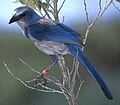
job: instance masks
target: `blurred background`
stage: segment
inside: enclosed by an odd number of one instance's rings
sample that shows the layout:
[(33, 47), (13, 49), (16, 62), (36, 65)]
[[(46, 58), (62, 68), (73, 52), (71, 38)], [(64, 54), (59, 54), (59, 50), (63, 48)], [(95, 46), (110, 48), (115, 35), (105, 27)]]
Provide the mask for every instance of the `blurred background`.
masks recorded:
[[(38, 50), (28, 39), (23, 36), (21, 31), (19, 27), (15, 24), (8, 25), (9, 20), (12, 16), (11, 14), (16, 7), (21, 6), (21, 4), (17, 3), (13, 3), (13, 0), (6, 1), (2, 0), (0, 2), (0, 60), (0, 105), (57, 105), (68, 105), (66, 100), (64, 96), (56, 93), (46, 93), (34, 91), (29, 89), (25, 87), (19, 82), (12, 77), (7, 71), (2, 62), (5, 61), (9, 67), (12, 72), (18, 77), (24, 80), (29, 80), (35, 77), (37, 75), (32, 72), (24, 65), (19, 61), (19, 57), (25, 61), (33, 67), (40, 71), (41, 71), (51, 62), (48, 56)], [(79, 68), (80, 70), (81, 78), (85, 81), (81, 89), (78, 101), (79, 101), (80, 105), (116, 105), (120, 104), (120, 47), (120, 13), (112, 4), (110, 7), (102, 17), (92, 29), (87, 40), (85, 51), (88, 57), (98, 70), (102, 76), (109, 87), (113, 95), (114, 99), (113, 101), (108, 101), (96, 83), (86, 71), (84, 68)], [(60, 13), (60, 19), (62, 22), (63, 16), (65, 17), (64, 22), (65, 24), (74, 28), (78, 30), (84, 36), (86, 29), (86, 21), (84, 9), (84, 5), (82, 0), (67, 0), (63, 8)], [(98, 12), (99, 9), (98, 2), (91, 2), (87, 0), (89, 17), (91, 22)], [(48, 74), (53, 75), (60, 80), (61, 73), (57, 64)], [(66, 62), (69, 68), (71, 67), (72, 58), (69, 56), (65, 56)], [(116, 6), (120, 7), (120, 3), (114, 2)], [(102, 7), (105, 2), (102, 1)]]

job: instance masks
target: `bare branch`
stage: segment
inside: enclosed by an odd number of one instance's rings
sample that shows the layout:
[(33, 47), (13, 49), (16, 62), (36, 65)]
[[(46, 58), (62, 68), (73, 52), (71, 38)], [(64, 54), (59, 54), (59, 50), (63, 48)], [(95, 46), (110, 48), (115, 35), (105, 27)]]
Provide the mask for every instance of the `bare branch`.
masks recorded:
[[(89, 25), (88, 27), (85, 34), (83, 41), (83, 45), (85, 45), (87, 40), (90, 29)], [(82, 46), (82, 50), (84, 50), (85, 46)]]
[(60, 67), (62, 71), (63, 79), (63, 85), (67, 84), (65, 83), (70, 84), (70, 77), (68, 76), (70, 76), (68, 72), (70, 71), (66, 69), (68, 68), (65, 66), (65, 61), (63, 57), (64, 56), (59, 55), (58, 58), (58, 62)]
[(116, 1), (120, 3), (120, 0), (116, 0)]
[[(52, 76), (46, 76), (48, 77), (44, 77), (51, 82), (52, 82), (60, 88), (65, 88), (63, 89), (67, 91), (64, 86), (63, 86), (59, 80)], [(39, 74), (40, 76), (41, 73), (32, 68), (32, 67), (25, 62), (21, 59), (19, 57), (19, 59), (22, 63), (28, 67), (34, 72)], [(26, 82), (31, 82), (32, 80), (32, 82), (37, 79), (34, 79)]]
[(119, 13), (120, 11), (120, 9), (116, 6), (114, 2), (112, 2), (113, 6), (118, 10)]
[(57, 86), (63, 91), (64, 91), (64, 92), (69, 94), (69, 92), (65, 87), (59, 80), (52, 76), (47, 76), (47, 79), (52, 82)]
[(54, 10), (53, 5), (52, 7), (51, 3), (46, 0), (47, 4), (51, 7), (52, 10)]
[[(101, 12), (102, 8), (101, 4), (101, 0), (99, 0), (99, 12)], [(99, 14), (99, 13), (98, 12), (98, 14)]]
[(81, 81), (79, 87), (77, 91), (76, 98), (77, 99), (79, 95), (81, 88), (84, 82), (84, 81), (85, 80)]
[(53, 0), (54, 10), (54, 17), (56, 22), (59, 22), (58, 12), (57, 8), (58, 10), (57, 6), (58, 8), (58, 0)]
[(87, 9), (87, 5), (86, 0), (84, 0), (84, 5), (85, 9), (84, 7), (86, 16), (87, 25), (89, 26), (89, 18)]
[(29, 65), (20, 58), (19, 59), (20, 61), (29, 68), (34, 72), (40, 75), (42, 74), (36, 70)]
[(62, 24), (63, 22), (64, 24), (65, 17), (63, 16)]
[(42, 8), (49, 19), (52, 19), (46, 9), (42, 4), (40, 0), (33, 0), (36, 5), (38, 5), (40, 11), (41, 6)]
[[(93, 26), (101, 17), (105, 12), (111, 4), (113, 1), (114, 0), (110, 0), (110, 1), (104, 8), (102, 12), (101, 11), (101, 4), (99, 4), (100, 9), (99, 12), (96, 17), (93, 21), (88, 27), (85, 34), (83, 41), (83, 44), (85, 45), (88, 37), (88, 35), (90, 31), (90, 30)], [(84, 49), (85, 46), (83, 46), (82, 47), (83, 51)], [(101, 3), (101, 1), (98, 2)]]
[[(71, 91), (73, 91), (76, 84), (76, 77), (79, 65), (79, 63), (77, 59), (75, 61), (75, 65), (74, 68), (75, 66), (74, 70), (71, 75), (72, 75), (71, 82), (71, 89), (70, 87)], [(78, 53), (77, 51), (76, 58), (78, 57), (78, 55), (79, 51)]]
[(54, 89), (52, 89), (48, 87), (44, 86), (40, 84), (43, 88), (47, 89), (48, 90), (37, 89), (39, 88), (32, 87), (28, 85), (22, 80), (14, 75), (10, 70), (9, 68), (5, 62), (4, 60), (3, 63), (5, 67), (12, 77), (23, 84), (24, 86), (30, 89), (42, 92), (51, 92), (56, 93), (54, 92), (58, 93), (63, 94), (62, 92)]
[[(42, 88), (47, 89), (43, 91), (47, 91), (46, 90), (48, 91), (49, 89), (49, 91), (58, 93), (63, 94), (61, 91), (55, 89), (45, 86), (40, 83), (36, 85), (38, 86), (37, 87), (40, 85)], [(24, 81), (27, 83), (34, 83), (36, 80), (36, 78), (33, 79), (28, 81)], [(35, 88), (35, 89), (39, 89), (37, 88)]]
[(62, 8), (66, 0), (63, 0), (63, 1), (58, 11), (59, 13)]
[[(101, 13), (98, 13), (98, 14), (94, 20), (89, 27), (91, 28), (96, 22), (97, 21), (98, 21), (108, 8), (110, 6), (113, 1), (114, 0), (110, 0), (110, 2), (106, 5)], [(100, 9), (100, 11), (101, 11), (101, 10)]]
[(106, 7), (107, 6), (108, 0), (105, 0), (105, 6), (103, 7)]

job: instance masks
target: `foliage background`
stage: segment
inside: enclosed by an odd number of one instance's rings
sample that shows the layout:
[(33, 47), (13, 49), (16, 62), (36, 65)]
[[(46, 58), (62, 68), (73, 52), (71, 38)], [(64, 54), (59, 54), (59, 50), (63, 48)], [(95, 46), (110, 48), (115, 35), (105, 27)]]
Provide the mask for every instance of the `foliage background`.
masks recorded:
[[(34, 91), (26, 88), (20, 83), (11, 77), (8, 73), (3, 64), (3, 60), (6, 61), (6, 62), (14, 74), (21, 78), (28, 80), (36, 76), (36, 75), (29, 71), (28, 68), (23, 65), (18, 59), (18, 58), (22, 58), (32, 66), (38, 70), (41, 71), (50, 63), (49, 57), (41, 52), (28, 40), (21, 35), (23, 33), (19, 30), (10, 30), (2, 27), (2, 24), (0, 27), (0, 105), (27, 105), (50, 105), (48, 104), (55, 105), (67, 105), (67, 102), (63, 96), (56, 93), (46, 93)], [(101, 19), (93, 28), (89, 35), (85, 49), (85, 52), (91, 61), (97, 68), (100, 73), (103, 77), (110, 88), (111, 91), (113, 95), (114, 99), (113, 101), (108, 101), (104, 96), (96, 83), (89, 75), (84, 68), (80, 69), (81, 76), (85, 81), (82, 87), (79, 97), (79, 101), (80, 105), (90, 105), (88, 104), (97, 105), (118, 105), (120, 102), (120, 88), (119, 90), (120, 84), (119, 85), (120, 77), (120, 24), (120, 20), (119, 15), (116, 17), (114, 16), (110, 18), (108, 17), (105, 19)], [(84, 22), (80, 22), (78, 19), (78, 21), (73, 23), (73, 22), (69, 23), (69, 26), (73, 27), (83, 34), (85, 33), (85, 26)], [(50, 71), (50, 75), (54, 75), (55, 77), (60, 78), (60, 71), (58, 65), (57, 65)], [(65, 57), (68, 67), (71, 67), (72, 58), (69, 55), (65, 56)]]

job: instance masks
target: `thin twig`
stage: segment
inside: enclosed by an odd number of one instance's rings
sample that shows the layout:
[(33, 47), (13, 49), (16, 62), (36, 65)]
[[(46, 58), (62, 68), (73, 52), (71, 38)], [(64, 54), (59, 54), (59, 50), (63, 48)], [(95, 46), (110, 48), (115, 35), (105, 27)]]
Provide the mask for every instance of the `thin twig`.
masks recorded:
[(63, 85), (65, 86), (66, 83), (68, 83), (68, 77), (65, 65), (65, 61), (63, 57), (61, 56), (63, 55), (58, 55), (58, 62), (60, 67), (62, 71), (63, 79)]
[[(71, 85), (71, 89), (70, 87), (71, 91), (73, 91), (76, 84), (76, 77), (79, 65), (79, 63), (77, 59), (75, 60), (75, 64), (74, 68), (75, 66), (74, 72), (72, 72)], [(77, 51), (76, 58), (78, 58), (79, 51), (78, 53)]]
[(46, 89), (47, 89), (49, 90), (44, 90), (33, 87), (32, 87), (28, 85), (22, 80), (14, 75), (10, 70), (6, 63), (5, 62), (4, 60), (3, 63), (8, 72), (8, 74), (9, 72), (12, 77), (20, 82), (26, 87), (30, 89), (42, 92), (51, 92), (56, 93), (54, 92), (58, 93), (63, 94), (63, 93), (57, 90), (46, 87), (42, 85), (41, 86)]
[(46, 0), (47, 3), (51, 8), (53, 11), (54, 9), (53, 7), (48, 0)]
[(105, 6), (103, 7), (106, 7), (107, 6), (108, 0), (105, 0)]
[(112, 2), (113, 6), (118, 10), (119, 13), (120, 11), (120, 9), (116, 6), (114, 2)]
[(63, 15), (62, 23), (63, 25), (65, 18), (65, 17)]
[(47, 79), (52, 82), (62, 90), (64, 90), (64, 92), (69, 94), (69, 92), (65, 87), (59, 80), (52, 76), (47, 76)]
[[(62, 84), (61, 84), (59, 80), (52, 76), (47, 76), (47, 78), (46, 79), (54, 83), (55, 84), (64, 88)], [(34, 69), (24, 61), (20, 58), (18, 59), (25, 65), (31, 69), (29, 70), (33, 70), (32, 71), (39, 74), (39, 75), (42, 74)], [(31, 81), (32, 80), (28, 81), (26, 82), (31, 82)], [(32, 82), (33, 80), (34, 80), (33, 78)]]
[[(104, 8), (102, 12), (101, 11), (100, 9), (99, 12), (95, 19), (93, 21), (88, 27), (85, 34), (83, 41), (83, 44), (85, 45), (88, 37), (88, 35), (90, 31), (94, 24), (98, 21), (108, 8), (111, 4), (113, 1), (114, 0), (110, 0), (110, 1)], [(83, 46), (82, 47), (83, 51), (84, 49), (85, 46)], [(101, 13), (100, 14), (100, 12), (101, 12)]]
[(96, 22), (97, 21), (98, 21), (108, 8), (111, 4), (113, 1), (114, 0), (110, 0), (110, 2), (106, 5), (101, 13), (98, 13), (98, 14), (94, 20), (89, 27), (91, 28)]
[(38, 4), (39, 10), (42, 6), (42, 8), (49, 19), (52, 19), (46, 9), (42, 4), (40, 0), (32, 0), (34, 1), (37, 6)]
[[(40, 83), (36, 85), (39, 86), (39, 85), (43, 88), (50, 91), (60, 93), (62, 94), (62, 92), (58, 90), (45, 86)], [(28, 81), (24, 81), (27, 83), (31, 83), (36, 81), (35, 77), (34, 79)]]
[(77, 91), (76, 98), (77, 99), (79, 95), (81, 88), (84, 82), (84, 81), (85, 80), (81, 81), (79, 87)]
[(63, 6), (66, 0), (63, 0), (63, 1), (58, 11), (58, 13), (59, 13)]
[(102, 9), (102, 5), (101, 0), (99, 0), (99, 9), (98, 16), (100, 14)]
[(29, 68), (31, 68), (29, 69), (36, 73), (40, 75), (42, 74), (36, 70), (29, 65), (20, 58), (19, 59), (20, 61)]
[(81, 79), (79, 71), (77, 71), (77, 75), (80, 83), (79, 82), (79, 86), (76, 94), (76, 97), (77, 99), (80, 92), (80, 90), (83, 84), (84, 80)]
[(100, 11), (102, 8), (101, 0), (99, 0), (99, 5)]
[[(69, 94), (67, 90), (64, 86), (63, 84), (62, 86), (62, 84), (59, 80), (52, 76), (46, 76), (48, 77), (44, 77), (51, 82), (52, 82), (56, 85), (62, 90), (67, 91), (65, 92)], [(34, 72), (40, 74), (42, 73), (38, 72), (25, 62), (21, 59), (19, 58), (20, 61), (28, 67)], [(28, 81), (26, 82), (30, 82), (34, 80), (35, 79)], [(44, 86), (40, 84), (43, 88)], [(44, 87), (47, 88), (49, 87)], [(58, 91), (57, 89), (56, 91)]]
[(76, 60), (77, 59), (73, 58), (72, 69), (70, 73), (71, 76), (73, 72), (74, 72)]
[(89, 15), (87, 9), (87, 5), (86, 0), (84, 0), (84, 5), (85, 9), (84, 7), (86, 16), (87, 25), (89, 26)]

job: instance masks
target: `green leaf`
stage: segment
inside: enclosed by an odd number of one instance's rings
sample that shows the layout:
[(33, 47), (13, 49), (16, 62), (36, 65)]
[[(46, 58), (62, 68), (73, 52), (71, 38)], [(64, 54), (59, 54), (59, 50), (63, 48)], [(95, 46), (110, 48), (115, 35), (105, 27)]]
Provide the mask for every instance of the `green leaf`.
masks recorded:
[(20, 0), (17, 0), (13, 1), (13, 3), (18, 3), (19, 1)]
[(47, 10), (49, 7), (49, 5), (47, 3), (43, 2), (42, 4)]
[(47, 3), (51, 2), (49, 1), (51, 0), (46, 0)]
[(26, 4), (27, 0), (15, 0), (21, 3), (22, 4)]
[(21, 4), (25, 4), (26, 0), (17, 0), (13, 2), (15, 3), (19, 3), (20, 1)]
[[(26, 5), (34, 9), (36, 8), (36, 3), (35, 5), (34, 0), (17, 0), (13, 2), (16, 3), (20, 3), (24, 5)], [(41, 1), (42, 0), (40, 0), (40, 1)]]

